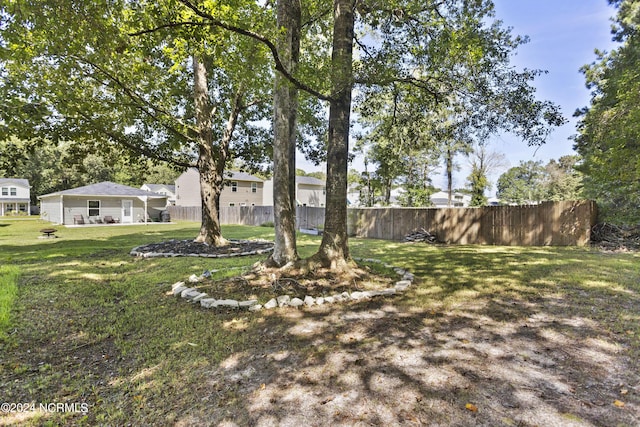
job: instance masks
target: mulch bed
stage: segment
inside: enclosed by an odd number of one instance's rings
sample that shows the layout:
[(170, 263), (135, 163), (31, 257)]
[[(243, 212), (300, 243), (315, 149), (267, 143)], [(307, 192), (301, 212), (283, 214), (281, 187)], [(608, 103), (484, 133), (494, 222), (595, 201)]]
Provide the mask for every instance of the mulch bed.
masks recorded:
[(230, 255), (237, 255), (245, 253), (255, 253), (259, 251), (269, 251), (273, 249), (273, 242), (262, 240), (230, 240), (228, 245), (220, 247), (212, 246), (190, 240), (171, 240), (163, 242), (148, 244), (135, 248), (135, 252), (139, 254), (151, 253), (164, 254), (173, 254), (185, 256), (196, 254), (217, 255), (215, 256)]

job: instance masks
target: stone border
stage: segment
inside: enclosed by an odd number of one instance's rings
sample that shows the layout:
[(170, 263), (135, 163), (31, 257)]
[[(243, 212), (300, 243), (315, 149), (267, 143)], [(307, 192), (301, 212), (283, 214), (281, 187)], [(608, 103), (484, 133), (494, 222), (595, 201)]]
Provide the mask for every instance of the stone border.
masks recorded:
[[(314, 297), (307, 295), (303, 300), (299, 298), (292, 298), (288, 295), (281, 295), (271, 299), (263, 305), (259, 304), (257, 300), (238, 301), (231, 299), (218, 299), (212, 298), (207, 294), (187, 286), (184, 282), (178, 282), (172, 285), (172, 292), (174, 296), (179, 296), (193, 303), (199, 303), (202, 307), (211, 309), (224, 308), (247, 309), (252, 312), (287, 307), (298, 307), (328, 304), (368, 299), (379, 296), (387, 296), (406, 291), (415, 281), (415, 275), (404, 269), (387, 264), (383, 264), (380, 260), (353, 258), (357, 261), (382, 264), (387, 268), (392, 268), (401, 279), (395, 282), (394, 286), (380, 290), (368, 291), (356, 291), (351, 293), (345, 292), (326, 297)], [(211, 276), (210, 270), (199, 276), (193, 275), (189, 277), (188, 282), (193, 283), (199, 282)]]
[[(148, 245), (141, 245), (134, 248), (130, 251), (130, 255), (144, 258), (165, 257), (193, 257), (216, 258), (226, 258), (244, 256), (249, 256), (269, 253), (273, 251), (273, 247), (265, 249), (261, 249), (253, 251), (230, 253), (212, 254), (200, 253), (184, 254), (172, 252), (140, 252), (139, 249)], [(269, 241), (253, 240), (231, 240), (231, 242), (240, 243), (263, 242), (267, 242)]]

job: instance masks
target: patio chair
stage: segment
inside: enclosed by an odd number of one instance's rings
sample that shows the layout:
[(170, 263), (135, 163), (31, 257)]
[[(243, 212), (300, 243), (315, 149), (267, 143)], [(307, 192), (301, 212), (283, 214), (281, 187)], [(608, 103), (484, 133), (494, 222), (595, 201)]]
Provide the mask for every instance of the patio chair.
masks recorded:
[(108, 224), (112, 224), (116, 222), (113, 218), (114, 217), (110, 216), (106, 215), (108, 216), (104, 216), (103, 221)]
[(73, 219), (74, 221), (74, 225), (81, 225), (85, 224), (83, 216), (80, 214), (76, 214)]

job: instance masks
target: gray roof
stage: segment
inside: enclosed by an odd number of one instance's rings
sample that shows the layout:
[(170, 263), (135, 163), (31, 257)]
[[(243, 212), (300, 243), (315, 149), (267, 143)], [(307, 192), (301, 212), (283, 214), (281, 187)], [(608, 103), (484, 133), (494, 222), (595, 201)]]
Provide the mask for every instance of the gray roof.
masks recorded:
[(99, 183), (52, 193), (40, 196), (40, 198), (62, 195), (89, 196), (107, 196), (116, 197), (120, 196), (133, 197), (142, 197), (144, 196), (156, 198), (167, 197), (156, 193), (111, 182), (102, 182)]
[(19, 185), (24, 187), (29, 188), (29, 182), (27, 179), (11, 178), (0, 178), (0, 185), (4, 185), (9, 184)]
[(325, 185), (325, 181), (323, 181), (317, 178), (309, 176), (296, 176), (296, 183), (299, 184), (314, 185), (319, 186), (323, 186)]
[(244, 172), (236, 171), (229, 171), (224, 173), (224, 175), (227, 180), (236, 181), (264, 182), (263, 181), (263, 180), (250, 174)]
[(146, 186), (153, 192), (157, 192), (161, 191), (165, 189), (171, 191), (169, 192), (175, 193), (175, 185), (165, 184), (143, 184)]

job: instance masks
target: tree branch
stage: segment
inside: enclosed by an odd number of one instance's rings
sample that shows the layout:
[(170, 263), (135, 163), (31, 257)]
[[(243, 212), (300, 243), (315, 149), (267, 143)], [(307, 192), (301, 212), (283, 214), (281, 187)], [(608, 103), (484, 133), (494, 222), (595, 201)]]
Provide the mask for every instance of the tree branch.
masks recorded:
[(250, 30), (226, 23), (219, 20), (210, 14), (201, 10), (188, 0), (178, 0), (184, 5), (191, 10), (198, 16), (208, 22), (189, 21), (169, 23), (150, 29), (143, 30), (128, 34), (131, 36), (137, 36), (154, 32), (169, 28), (173, 28), (181, 26), (215, 26), (253, 39), (265, 45), (271, 52), (275, 65), (276, 70), (279, 72), (296, 87), (324, 101), (331, 101), (332, 97), (322, 93), (305, 84), (294, 77), (286, 68), (281, 60), (277, 49), (274, 43), (266, 37)]
[(75, 112), (84, 118), (88, 124), (100, 133), (104, 134), (112, 140), (134, 152), (136, 152), (150, 158), (163, 161), (178, 166), (187, 168), (196, 166), (191, 162), (184, 162), (171, 157), (168, 157), (157, 153), (153, 150), (142, 147), (129, 141), (125, 136), (115, 132), (111, 132), (103, 127), (95, 125), (93, 120), (86, 112), (79, 110)]
[(75, 55), (70, 55), (70, 57), (80, 62), (87, 64), (118, 86), (128, 98), (134, 102), (134, 106), (140, 110), (146, 115), (157, 122), (163, 127), (175, 135), (189, 139), (189, 135), (186, 135), (175, 127), (164, 122), (158, 113), (172, 118), (178, 121), (185, 128), (193, 130), (189, 125), (182, 123), (178, 120), (173, 115), (151, 103), (136, 93), (123, 83), (120, 79), (105, 68), (85, 58)]

